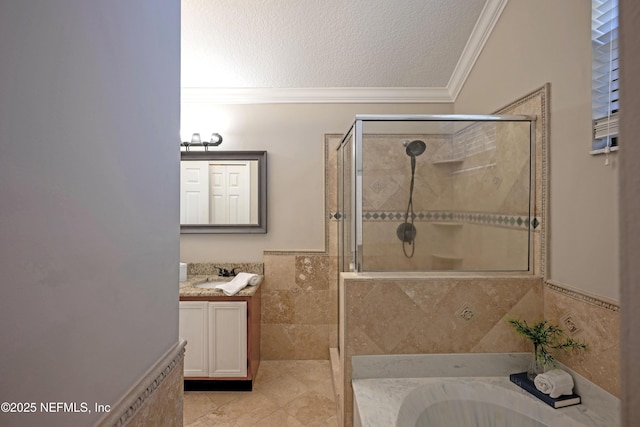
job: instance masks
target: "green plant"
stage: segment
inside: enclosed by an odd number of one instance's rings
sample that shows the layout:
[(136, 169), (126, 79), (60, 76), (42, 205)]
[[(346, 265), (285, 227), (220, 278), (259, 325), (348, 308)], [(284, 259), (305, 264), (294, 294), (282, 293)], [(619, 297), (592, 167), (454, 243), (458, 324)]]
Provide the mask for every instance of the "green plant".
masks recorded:
[(537, 362), (541, 363), (545, 366), (555, 367), (555, 359), (550, 352), (550, 349), (569, 351), (574, 350), (583, 350), (587, 348), (587, 344), (582, 341), (567, 337), (563, 330), (557, 326), (550, 323), (546, 320), (539, 321), (530, 326), (525, 320), (510, 319), (508, 321), (514, 328), (517, 333), (531, 340), (534, 346), (534, 354)]

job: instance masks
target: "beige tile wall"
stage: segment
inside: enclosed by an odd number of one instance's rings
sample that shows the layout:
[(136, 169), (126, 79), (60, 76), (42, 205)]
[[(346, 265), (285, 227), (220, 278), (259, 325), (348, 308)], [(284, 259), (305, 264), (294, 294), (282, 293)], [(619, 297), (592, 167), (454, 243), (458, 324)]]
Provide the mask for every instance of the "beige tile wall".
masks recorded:
[(346, 274), (340, 284), (341, 324), (340, 360), (344, 371), (344, 383), (341, 390), (344, 424), (350, 427), (352, 416), (351, 358), (355, 355), (390, 354), (497, 352), (528, 351), (527, 344), (515, 334), (506, 320), (512, 318), (541, 319), (543, 314), (542, 297), (542, 279), (531, 276), (505, 276), (499, 277), (451, 275), (387, 280), (373, 277), (364, 279), (354, 274)]
[(560, 325), (570, 336), (585, 341), (589, 347), (585, 352), (562, 352), (556, 353), (558, 360), (614, 395), (621, 397), (620, 358), (620, 312), (617, 304), (574, 291), (559, 283), (549, 281), (545, 283), (544, 294), (544, 318), (553, 323)]
[(262, 333), (261, 356), (267, 360), (316, 359), (329, 359), (329, 346), (336, 342), (337, 324), (337, 291), (335, 263), (327, 253), (268, 252), (264, 256), (265, 276), (262, 286)]

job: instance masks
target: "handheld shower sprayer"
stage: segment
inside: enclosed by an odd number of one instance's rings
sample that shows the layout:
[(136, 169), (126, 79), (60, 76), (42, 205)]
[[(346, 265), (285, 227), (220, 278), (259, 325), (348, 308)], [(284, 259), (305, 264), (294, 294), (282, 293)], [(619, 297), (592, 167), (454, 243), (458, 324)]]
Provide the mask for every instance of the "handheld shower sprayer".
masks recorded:
[[(426, 149), (426, 145), (424, 141), (419, 140), (409, 141), (407, 140), (402, 143), (404, 144), (406, 153), (411, 159), (411, 174), (409, 198), (408, 204), (403, 223), (399, 225), (396, 231), (398, 238), (402, 241), (403, 253), (407, 258), (411, 258), (415, 251), (415, 239), (417, 232), (414, 222), (415, 215), (413, 209), (413, 198), (412, 200), (414, 186), (416, 162), (416, 157), (424, 153)], [(411, 246), (411, 250), (408, 254), (406, 246)]]

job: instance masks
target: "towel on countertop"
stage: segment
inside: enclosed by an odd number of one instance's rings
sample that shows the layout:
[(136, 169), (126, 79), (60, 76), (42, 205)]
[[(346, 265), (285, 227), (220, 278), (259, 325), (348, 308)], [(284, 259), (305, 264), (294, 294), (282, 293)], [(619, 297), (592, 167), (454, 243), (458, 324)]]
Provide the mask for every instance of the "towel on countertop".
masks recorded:
[(215, 288), (223, 291), (226, 296), (232, 296), (234, 295), (247, 286), (256, 286), (261, 282), (262, 278), (260, 275), (242, 272), (240, 272), (229, 282), (216, 285)]
[(534, 378), (534, 384), (539, 391), (548, 395), (552, 398), (557, 398), (563, 395), (569, 395), (573, 393), (574, 382), (572, 376), (568, 373), (560, 369), (554, 369), (538, 375)]

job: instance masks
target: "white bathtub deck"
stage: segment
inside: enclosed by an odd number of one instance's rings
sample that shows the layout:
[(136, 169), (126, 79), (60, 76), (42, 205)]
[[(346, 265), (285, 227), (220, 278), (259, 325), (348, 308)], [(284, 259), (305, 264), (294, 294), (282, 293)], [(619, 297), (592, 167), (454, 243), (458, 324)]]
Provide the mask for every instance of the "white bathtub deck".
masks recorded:
[[(362, 426), (369, 427), (413, 426), (423, 410), (430, 404), (447, 401), (460, 401), (492, 403), (528, 417), (550, 427), (610, 427), (615, 424), (615, 420), (608, 420), (592, 411), (582, 404), (560, 409), (553, 409), (514, 384), (507, 377), (457, 377), (455, 378), (396, 378), (359, 379), (353, 380), (354, 400), (354, 409), (357, 413)], [(399, 415), (402, 411), (400, 419), (405, 421), (398, 424)], [(450, 414), (453, 419), (461, 414)]]
[[(426, 399), (435, 390), (430, 385), (445, 382), (477, 381), (485, 385), (476, 388), (481, 391), (474, 395), (480, 400), (489, 394), (487, 387), (503, 397), (486, 400), (491, 404), (504, 405), (504, 400), (514, 400), (548, 413), (552, 423), (555, 416), (566, 414), (569, 418), (568, 424), (546, 424), (566, 427), (573, 423), (586, 426), (620, 427), (620, 400), (562, 364), (558, 366), (573, 375), (575, 386), (574, 391), (582, 397), (582, 404), (568, 408), (553, 409), (511, 382), (508, 374), (525, 371), (531, 356), (526, 353), (507, 353), (485, 354), (465, 354), (378, 355), (374, 356), (353, 356), (352, 361), (352, 382), (354, 393), (354, 421), (359, 415), (364, 427), (388, 426), (396, 426), (399, 411), (408, 396), (413, 392), (411, 400), (415, 400), (417, 394), (421, 394), (420, 399)], [(460, 393), (460, 389), (453, 386), (447, 388), (450, 394)], [(446, 393), (438, 392), (439, 398), (449, 398)], [(474, 392), (468, 392), (466, 398), (472, 401)], [(505, 404), (510, 409), (514, 409), (515, 402)], [(422, 387), (428, 388), (419, 392), (413, 391)]]

